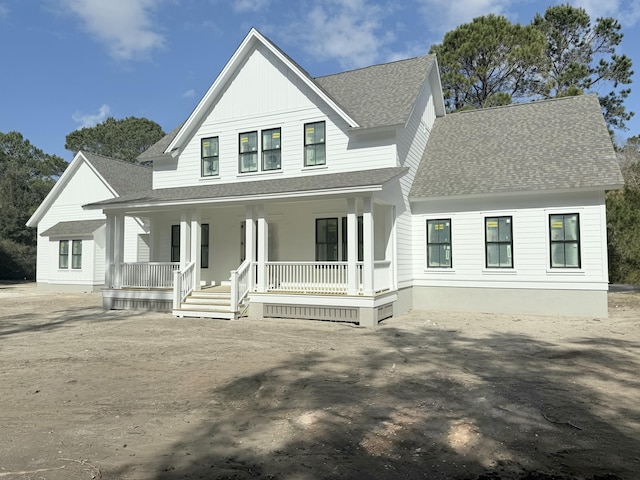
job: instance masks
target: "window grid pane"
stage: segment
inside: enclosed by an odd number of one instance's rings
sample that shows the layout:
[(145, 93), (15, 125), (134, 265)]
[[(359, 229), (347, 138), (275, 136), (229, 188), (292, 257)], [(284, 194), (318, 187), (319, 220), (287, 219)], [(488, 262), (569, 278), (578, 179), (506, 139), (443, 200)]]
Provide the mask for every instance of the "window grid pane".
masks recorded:
[(505, 216), (503, 217), (485, 217), (486, 268), (513, 268), (512, 216)]
[(82, 269), (82, 240), (73, 240), (72, 245), (72, 269)]
[(214, 176), (219, 174), (219, 142), (218, 137), (201, 138), (201, 147), (202, 169), (201, 176)]
[(427, 268), (452, 268), (451, 241), (451, 219), (437, 219), (435, 220), (427, 220)]
[(580, 268), (579, 214), (555, 214), (549, 216), (550, 248), (550, 262), (551, 268)]
[(68, 269), (69, 267), (68, 263), (69, 245), (69, 240), (61, 240), (59, 243), (59, 269)]
[(240, 173), (254, 172), (258, 171), (258, 156), (257, 131), (242, 133), (239, 136), (239, 169)]
[(338, 218), (326, 218), (324, 219), (316, 219), (316, 261), (338, 261)]
[(305, 166), (325, 165), (326, 161), (325, 134), (325, 121), (321, 122), (309, 123), (304, 125), (305, 135), (305, 148), (304, 152), (305, 158)]
[(262, 169), (266, 171), (269, 170), (277, 170), (281, 168), (281, 128), (276, 128), (274, 129), (264, 130), (262, 133)]

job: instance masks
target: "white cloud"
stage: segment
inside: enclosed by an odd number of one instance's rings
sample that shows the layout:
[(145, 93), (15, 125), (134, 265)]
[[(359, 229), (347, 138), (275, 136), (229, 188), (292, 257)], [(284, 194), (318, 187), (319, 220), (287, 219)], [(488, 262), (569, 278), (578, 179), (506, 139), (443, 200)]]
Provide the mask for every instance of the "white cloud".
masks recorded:
[(145, 58), (154, 50), (163, 46), (165, 41), (163, 36), (154, 30), (154, 25), (151, 16), (153, 11), (162, 0), (61, 0), (64, 6), (82, 19), (84, 28), (106, 46), (111, 56), (116, 59), (127, 60)]
[(420, 11), (424, 16), (431, 31), (438, 34), (442, 34), (454, 29), (461, 24), (467, 23), (477, 17), (492, 14), (510, 16), (510, 7), (519, 2), (512, 0), (419, 0), (420, 7)]
[(193, 89), (189, 89), (182, 94), (182, 98), (191, 98), (195, 96), (195, 90)]
[(3, 18), (8, 17), (9, 13), (9, 8), (5, 5), (0, 3), (0, 18)]
[(366, 0), (333, 0), (326, 2), (320, 2), (306, 14), (302, 16), (302, 21), (291, 27), (286, 33), (290, 41), (300, 45), (304, 45), (307, 53), (319, 60), (336, 59), (343, 68), (355, 68), (376, 63), (383, 52), (383, 48), (394, 36), (383, 29), (384, 8), (370, 3)]
[(99, 109), (97, 114), (83, 114), (76, 111), (72, 116), (73, 121), (79, 124), (78, 129), (86, 127), (92, 127), (101, 122), (105, 120), (108, 116), (110, 112), (110, 107), (104, 103)]
[(256, 12), (265, 9), (269, 4), (271, 0), (237, 0), (233, 3), (233, 7), (235, 11), (240, 13), (245, 12)]
[(573, 2), (574, 6), (581, 7), (585, 9), (593, 21), (601, 17), (612, 17), (618, 20), (623, 26), (630, 27), (637, 23), (640, 19), (640, 0), (623, 1), (619, 0), (609, 0), (605, 1), (599, 0), (577, 0)]

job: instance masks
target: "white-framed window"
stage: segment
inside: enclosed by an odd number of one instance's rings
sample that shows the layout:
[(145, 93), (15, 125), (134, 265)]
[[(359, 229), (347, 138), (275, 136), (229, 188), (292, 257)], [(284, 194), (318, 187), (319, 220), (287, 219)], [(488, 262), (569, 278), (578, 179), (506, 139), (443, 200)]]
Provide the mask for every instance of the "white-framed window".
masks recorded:
[(570, 214), (549, 214), (550, 256), (550, 268), (581, 268), (580, 237), (579, 213), (572, 213)]
[(82, 240), (59, 240), (58, 269), (69, 269), (69, 265), (71, 265), (71, 269), (75, 269), (77, 270), (82, 268)]
[(219, 175), (219, 137), (208, 137), (201, 139), (201, 177), (215, 176)]
[(326, 165), (326, 128), (325, 121), (318, 121), (304, 124), (304, 167), (323, 165)]
[(451, 222), (450, 218), (444, 219), (432, 219), (427, 220), (427, 268), (452, 268), (452, 261)]
[(511, 216), (497, 216), (493, 217), (485, 217), (485, 239), (486, 261), (486, 268), (513, 268), (513, 221)]

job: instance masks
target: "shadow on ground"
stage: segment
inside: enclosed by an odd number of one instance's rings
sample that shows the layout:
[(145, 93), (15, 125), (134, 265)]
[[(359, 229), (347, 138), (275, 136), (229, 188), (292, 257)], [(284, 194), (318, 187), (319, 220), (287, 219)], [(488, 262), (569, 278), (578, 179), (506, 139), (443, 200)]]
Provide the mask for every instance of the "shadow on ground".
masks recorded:
[[(443, 479), (609, 480), (638, 478), (640, 442), (637, 396), (616, 395), (616, 391), (639, 391), (637, 343), (579, 338), (561, 346), (520, 334), (497, 334), (473, 339), (455, 330), (422, 329), (418, 333), (396, 328), (392, 322), (374, 332), (383, 340), (382, 347), (348, 354), (334, 351), (294, 354), (280, 365), (233, 381), (209, 394), (205, 420), (158, 458), (156, 480), (188, 478), (280, 479), (364, 478), (379, 479), (416, 478)], [(114, 474), (115, 479), (131, 471), (127, 466)]]

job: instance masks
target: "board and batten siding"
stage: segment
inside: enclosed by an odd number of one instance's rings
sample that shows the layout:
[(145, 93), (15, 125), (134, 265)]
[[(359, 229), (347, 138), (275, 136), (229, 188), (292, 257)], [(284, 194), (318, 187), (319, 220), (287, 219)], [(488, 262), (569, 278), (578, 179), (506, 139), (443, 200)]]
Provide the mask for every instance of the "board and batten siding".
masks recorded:
[[(526, 289), (595, 290), (607, 290), (608, 274), (606, 235), (606, 218), (603, 192), (526, 197), (495, 200), (479, 199), (424, 202), (414, 206), (414, 227), (416, 234), (413, 247), (415, 263), (413, 267), (414, 285), (437, 287), (518, 288)], [(549, 214), (579, 214), (581, 268), (550, 268)], [(513, 220), (513, 268), (485, 268), (485, 245), (484, 218), (492, 216), (511, 216)], [(426, 223), (428, 219), (451, 219), (452, 253), (452, 268), (427, 268), (426, 247)]]
[(416, 234), (408, 197), (417, 170), (422, 158), (432, 128), (436, 118), (436, 114), (431, 83), (431, 77), (424, 82), (406, 126), (397, 131), (397, 165), (409, 168), (409, 172), (400, 178), (401, 202), (396, 208), (397, 215), (396, 222), (397, 254), (397, 278), (399, 287), (410, 285), (413, 279), (414, 254), (413, 249)]
[[(347, 132), (349, 125), (313, 91), (266, 48), (261, 46), (252, 53), (221, 94), (214, 102), (212, 109), (181, 151), (177, 159), (164, 159), (154, 163), (153, 185), (155, 189), (285, 177), (290, 176), (360, 170), (365, 166), (370, 169), (396, 166), (396, 151), (393, 137), (365, 139), (350, 138)], [(281, 170), (275, 171), (239, 174), (239, 133), (257, 131), (260, 144), (261, 130), (281, 127)], [(326, 121), (326, 165), (320, 167), (304, 168), (304, 123)], [(219, 176), (201, 178), (201, 139), (214, 136), (219, 137)], [(260, 148), (258, 152), (260, 163)]]

